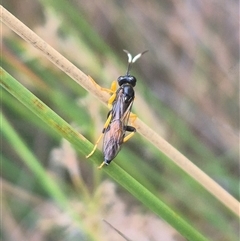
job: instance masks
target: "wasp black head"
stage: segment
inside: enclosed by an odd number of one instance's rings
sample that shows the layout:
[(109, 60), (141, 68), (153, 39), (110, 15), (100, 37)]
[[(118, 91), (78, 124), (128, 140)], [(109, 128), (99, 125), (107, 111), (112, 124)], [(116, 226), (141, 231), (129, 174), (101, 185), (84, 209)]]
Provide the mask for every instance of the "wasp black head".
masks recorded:
[(122, 86), (124, 84), (128, 84), (132, 86), (133, 88), (136, 84), (136, 80), (137, 81), (135, 77), (130, 75), (124, 75), (126, 76), (122, 76), (118, 77), (118, 82), (119, 86)]

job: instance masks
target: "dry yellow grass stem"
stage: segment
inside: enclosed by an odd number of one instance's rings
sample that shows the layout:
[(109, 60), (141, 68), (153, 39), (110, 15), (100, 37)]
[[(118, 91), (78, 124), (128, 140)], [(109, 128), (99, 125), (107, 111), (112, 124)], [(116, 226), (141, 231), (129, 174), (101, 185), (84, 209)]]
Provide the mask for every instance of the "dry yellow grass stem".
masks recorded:
[[(106, 104), (108, 100), (109, 96), (106, 92), (102, 91), (100, 87), (96, 85), (91, 81), (87, 75), (86, 75), (54, 49), (50, 46), (26, 26), (0, 5), (1, 21), (4, 23), (15, 32), (25, 40), (41, 51), (47, 58), (67, 74), (84, 88), (88, 91), (93, 94), (99, 99)], [(204, 187), (221, 202), (231, 210), (237, 215), (239, 216), (239, 202), (208, 176), (177, 150), (166, 141), (158, 135), (155, 131), (150, 128), (139, 119), (135, 120), (135, 126), (138, 132), (142, 135), (160, 150), (173, 161), (181, 168)]]

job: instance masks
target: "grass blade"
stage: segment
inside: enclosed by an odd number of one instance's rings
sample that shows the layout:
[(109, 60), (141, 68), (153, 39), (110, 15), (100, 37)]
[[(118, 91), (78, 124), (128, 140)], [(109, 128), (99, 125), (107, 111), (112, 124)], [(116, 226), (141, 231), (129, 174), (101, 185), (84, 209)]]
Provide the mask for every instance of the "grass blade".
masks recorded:
[[(84, 137), (78, 133), (68, 124), (23, 86), (5, 71), (1, 69), (1, 85), (34, 113), (38, 116), (52, 128), (60, 134), (63, 137), (70, 141), (79, 152), (84, 155), (88, 154), (92, 148), (92, 144)], [(110, 167), (104, 168), (102, 169), (140, 201), (151, 210), (170, 224), (184, 236), (190, 240), (208, 240), (204, 237), (173, 211), (169, 207), (156, 197), (115, 163), (112, 163)], [(96, 151), (96, 154), (92, 157), (90, 159), (99, 165), (102, 159), (102, 155), (100, 151)]]

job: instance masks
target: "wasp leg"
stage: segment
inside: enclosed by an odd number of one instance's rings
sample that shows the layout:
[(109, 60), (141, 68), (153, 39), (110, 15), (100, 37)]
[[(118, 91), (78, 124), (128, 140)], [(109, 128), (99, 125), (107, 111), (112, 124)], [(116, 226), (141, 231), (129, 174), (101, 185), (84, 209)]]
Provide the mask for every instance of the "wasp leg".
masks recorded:
[(108, 108), (111, 109), (112, 109), (112, 104), (116, 97), (117, 83), (117, 81), (113, 81), (111, 85), (111, 88), (110, 89), (104, 88), (97, 84), (91, 77), (92, 76), (88, 76), (91, 81), (92, 81), (95, 86), (101, 90), (111, 94), (113, 95), (109, 98), (108, 103)]
[(109, 93), (113, 93), (114, 91), (111, 89), (104, 88), (99, 85), (95, 82), (91, 76), (88, 76), (88, 77), (91, 81), (97, 88), (101, 90)]
[(111, 85), (110, 91), (111, 89), (112, 93), (116, 92), (117, 88), (117, 81), (113, 81)]
[(112, 109), (112, 104), (114, 101), (116, 97), (117, 83), (116, 81), (113, 81), (111, 85), (111, 90), (110, 88), (111, 92), (112, 93), (113, 93), (111, 97), (109, 98), (108, 103), (108, 108), (111, 109)]
[(112, 82), (111, 87), (110, 89), (101, 87), (101, 86), (96, 83), (91, 76), (88, 76), (88, 77), (92, 82), (95, 86), (103, 91), (110, 93), (112, 93), (116, 92), (117, 86), (117, 82), (115, 81)]
[[(115, 81), (113, 81), (111, 85), (110, 89), (104, 88), (102, 87), (97, 84), (95, 85), (98, 85), (101, 89), (103, 91), (107, 92), (111, 94), (114, 94), (116, 92), (117, 88), (117, 82)], [(96, 81), (92, 80), (93, 81), (95, 82)]]
[[(126, 127), (126, 131), (131, 132), (133, 132), (123, 138), (123, 142), (125, 142), (129, 140), (135, 133), (136, 132), (136, 128), (132, 126), (126, 126), (125, 129)], [(135, 121), (136, 120), (137, 116), (137, 115), (132, 113), (130, 114), (130, 118), (131, 120), (130, 121), (133, 126)]]
[(135, 133), (136, 132), (136, 128), (132, 126), (126, 126), (125, 129), (126, 127), (126, 131), (131, 132), (130, 134), (124, 137), (123, 142), (127, 142)]
[(130, 119), (131, 125), (134, 125), (135, 120), (137, 119), (137, 115), (132, 113), (130, 113)]
[(99, 137), (95, 144), (93, 150), (85, 157), (88, 158), (94, 153), (96, 149), (98, 144), (102, 138), (105, 132), (105, 131), (109, 124), (112, 118), (112, 114), (110, 113), (108, 117), (106, 123), (105, 121), (104, 127), (102, 133)]
[(98, 168), (99, 169), (100, 169), (107, 163), (103, 162), (102, 163)]
[(85, 157), (88, 158), (94, 153), (96, 149), (98, 144), (102, 138), (103, 136), (103, 132), (99, 137), (95, 144), (93, 150)]

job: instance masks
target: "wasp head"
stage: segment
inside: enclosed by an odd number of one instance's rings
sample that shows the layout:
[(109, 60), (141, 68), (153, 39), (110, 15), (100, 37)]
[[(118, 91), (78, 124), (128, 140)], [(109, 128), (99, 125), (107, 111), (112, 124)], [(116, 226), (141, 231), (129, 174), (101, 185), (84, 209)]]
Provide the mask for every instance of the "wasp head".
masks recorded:
[(136, 81), (137, 81), (135, 77), (130, 75), (124, 75), (126, 76), (122, 76), (118, 77), (118, 82), (119, 86), (122, 86), (124, 84), (128, 84), (134, 87), (136, 85)]

